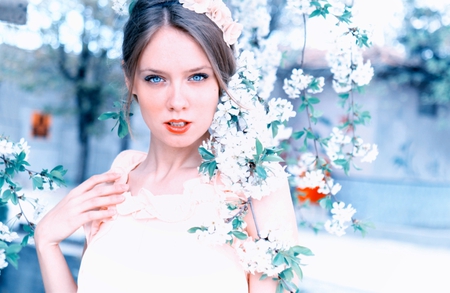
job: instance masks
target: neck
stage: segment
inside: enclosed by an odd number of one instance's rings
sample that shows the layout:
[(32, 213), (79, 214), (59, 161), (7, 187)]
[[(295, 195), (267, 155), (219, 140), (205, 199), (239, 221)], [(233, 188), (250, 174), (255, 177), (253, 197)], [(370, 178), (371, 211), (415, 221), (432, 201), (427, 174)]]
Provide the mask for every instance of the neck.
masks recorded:
[(155, 140), (151, 140), (147, 157), (144, 162), (141, 163), (141, 170), (147, 173), (153, 173), (154, 178), (159, 178), (161, 179), (178, 175), (182, 173), (192, 172), (193, 174), (197, 174), (197, 169), (201, 163), (201, 157), (198, 151), (198, 148), (201, 144), (209, 135), (209, 133), (191, 145), (186, 147), (171, 147), (159, 143)]

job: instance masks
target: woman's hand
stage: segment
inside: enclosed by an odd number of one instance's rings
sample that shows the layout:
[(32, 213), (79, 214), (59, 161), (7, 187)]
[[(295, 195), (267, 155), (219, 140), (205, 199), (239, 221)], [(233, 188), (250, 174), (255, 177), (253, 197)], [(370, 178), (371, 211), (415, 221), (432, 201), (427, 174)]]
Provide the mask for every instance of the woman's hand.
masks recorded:
[(44, 217), (37, 226), (35, 233), (36, 244), (41, 247), (49, 245), (57, 245), (86, 223), (96, 220), (108, 219), (112, 217), (116, 214), (115, 208), (107, 209), (124, 201), (123, 193), (128, 190), (128, 185), (113, 183), (120, 178), (121, 174), (110, 172), (101, 174), (93, 176), (75, 188), (66, 196), (51, 210)]

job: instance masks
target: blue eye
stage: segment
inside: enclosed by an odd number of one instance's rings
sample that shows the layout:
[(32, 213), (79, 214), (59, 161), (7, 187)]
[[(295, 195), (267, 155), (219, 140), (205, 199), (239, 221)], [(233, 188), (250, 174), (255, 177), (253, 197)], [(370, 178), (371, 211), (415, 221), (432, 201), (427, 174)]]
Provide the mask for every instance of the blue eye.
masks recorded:
[(206, 74), (200, 73), (202, 74), (196, 74), (191, 77), (190, 80), (198, 82), (199, 81), (201, 81), (208, 78), (209, 76)]
[(155, 75), (145, 76), (145, 81), (152, 83), (158, 83), (163, 81), (163, 79), (159, 76)]

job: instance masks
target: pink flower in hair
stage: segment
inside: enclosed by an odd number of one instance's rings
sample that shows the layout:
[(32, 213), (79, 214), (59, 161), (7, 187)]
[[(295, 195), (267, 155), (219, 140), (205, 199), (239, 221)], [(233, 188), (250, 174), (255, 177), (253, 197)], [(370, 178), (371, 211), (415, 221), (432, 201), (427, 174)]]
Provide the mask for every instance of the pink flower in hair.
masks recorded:
[(224, 28), (224, 41), (229, 45), (231, 45), (235, 43), (239, 37), (243, 28), (242, 24), (240, 24), (236, 22), (231, 22), (225, 27)]
[(179, 0), (179, 1), (183, 6), (184, 7), (197, 13), (204, 13), (208, 12), (208, 7), (209, 7), (212, 0)]
[(225, 4), (221, 1), (212, 1), (208, 10), (207, 16), (214, 22), (215, 22), (217, 26), (223, 30), (224, 26), (233, 21), (232, 16), (230, 11)]

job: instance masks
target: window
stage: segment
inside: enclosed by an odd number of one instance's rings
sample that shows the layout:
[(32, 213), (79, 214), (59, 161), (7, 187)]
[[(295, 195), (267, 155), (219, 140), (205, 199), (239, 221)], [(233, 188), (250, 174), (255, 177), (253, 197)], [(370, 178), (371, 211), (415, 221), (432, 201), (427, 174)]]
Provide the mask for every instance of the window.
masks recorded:
[(51, 115), (46, 113), (36, 111), (32, 113), (32, 136), (35, 138), (48, 138), (51, 122)]

